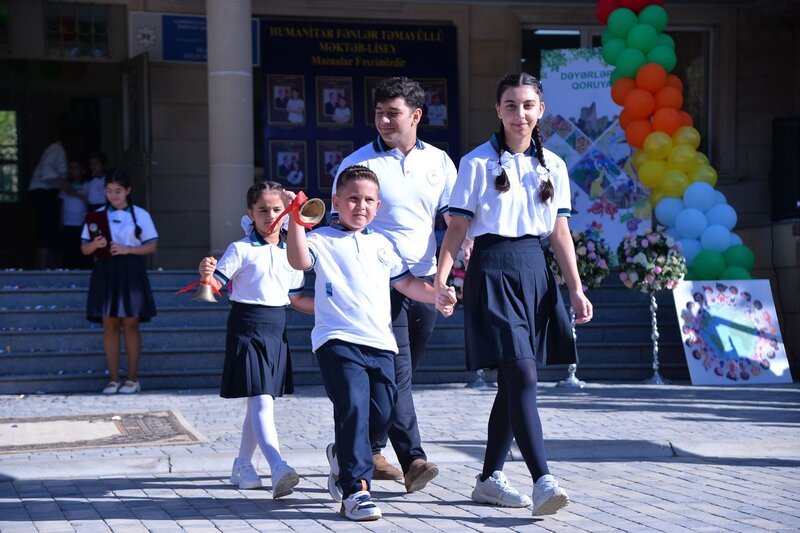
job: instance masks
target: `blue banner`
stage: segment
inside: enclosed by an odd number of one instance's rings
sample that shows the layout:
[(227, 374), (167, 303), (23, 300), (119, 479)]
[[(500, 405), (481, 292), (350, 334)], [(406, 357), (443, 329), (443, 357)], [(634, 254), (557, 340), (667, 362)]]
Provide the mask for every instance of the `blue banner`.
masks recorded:
[(261, 42), (264, 97), (263, 116), (265, 177), (304, 191), (311, 197), (330, 198), (333, 178), (341, 160), (356, 149), (377, 137), (374, 121), (374, 87), (385, 77), (406, 76), (419, 82), (427, 95), (418, 132), (421, 139), (446, 150), (456, 162), (460, 156), (457, 81), (456, 27), (440, 25), (399, 25), (341, 22), (261, 20)]

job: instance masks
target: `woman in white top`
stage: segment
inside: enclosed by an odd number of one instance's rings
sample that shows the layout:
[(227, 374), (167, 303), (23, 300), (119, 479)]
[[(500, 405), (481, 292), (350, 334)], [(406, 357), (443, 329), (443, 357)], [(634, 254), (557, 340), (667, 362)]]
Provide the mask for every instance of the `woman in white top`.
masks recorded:
[[(491, 139), (462, 158), (449, 204), (450, 222), (441, 249), (435, 284), (441, 295), (447, 290), (446, 281), (455, 257), (465, 237), (475, 240), (464, 287), (466, 355), (468, 369), (491, 368), (498, 369), (498, 392), (490, 415), (483, 472), (477, 476), (472, 498), (480, 502), (506, 506), (522, 507), (533, 504), (533, 515), (552, 514), (569, 502), (568, 496), (549, 472), (545, 456), (542, 428), (536, 405), (537, 363), (548, 364), (563, 356), (573, 361), (576, 353), (569, 320), (559, 291), (542, 253), (540, 239), (549, 237), (559, 265), (564, 274), (578, 322), (586, 322), (592, 318), (592, 305), (583, 294), (567, 219), (570, 213), (569, 179), (564, 161), (544, 148), (537, 123), (544, 111), (542, 85), (532, 76), (524, 73), (503, 77), (497, 88), (496, 112), (501, 122), (499, 130)], [(532, 501), (509, 485), (502, 469), (514, 437), (535, 482)]]
[(342, 124), (351, 122), (351, 110), (347, 105), (347, 101), (344, 96), (340, 96), (338, 100), (337, 106), (334, 111), (333, 116), (334, 122)]
[(288, 121), (297, 124), (301, 124), (305, 122), (304, 115), (304, 110), (305, 106), (303, 101), (299, 96), (299, 91), (294, 88), (291, 91), (291, 96), (286, 105), (286, 110), (288, 114)]

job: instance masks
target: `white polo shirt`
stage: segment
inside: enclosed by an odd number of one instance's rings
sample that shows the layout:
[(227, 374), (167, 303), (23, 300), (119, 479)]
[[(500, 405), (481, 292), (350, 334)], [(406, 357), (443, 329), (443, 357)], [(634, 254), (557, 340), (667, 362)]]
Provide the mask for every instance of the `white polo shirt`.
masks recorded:
[(230, 244), (221, 258), (218, 260), (214, 275), (223, 285), (228, 284), (229, 299), (235, 302), (275, 307), (290, 305), (289, 295), (302, 294), (304, 285), (304, 272), (293, 269), (288, 262), (285, 242), (282, 237), (277, 246), (265, 241), (255, 230), (250, 235)]
[[(467, 237), (471, 239), (484, 234), (495, 234), (507, 237), (530, 235), (545, 237), (552, 233), (557, 217), (571, 215), (571, 201), (567, 168), (563, 160), (549, 150), (544, 149), (546, 169), (540, 165), (532, 146), (525, 153), (513, 154), (505, 150), (501, 161), (498, 154), (499, 144), (495, 135), (491, 140), (481, 145), (463, 157), (459, 166), (458, 177), (450, 199), (449, 212), (451, 216), (462, 216), (471, 220)], [(552, 180), (554, 187), (554, 197), (545, 205), (539, 201), (539, 192), (545, 180)], [(504, 193), (495, 189), (495, 181), (501, 167), (505, 169), (511, 188)]]
[[(115, 209), (109, 205), (106, 212), (111, 233), (111, 241), (126, 246), (136, 246), (158, 240), (158, 235), (150, 215), (146, 210), (134, 205), (133, 207), (136, 217), (136, 224), (134, 224), (133, 218), (128, 208), (120, 210)], [(83, 223), (83, 228), (81, 237), (84, 242), (88, 242), (90, 237), (87, 225)], [(137, 224), (141, 229), (140, 239), (135, 237), (135, 227)], [(107, 207), (100, 207), (97, 211), (105, 211)]]
[[(415, 146), (406, 156), (397, 148), (389, 148), (379, 135), (376, 140), (362, 147), (345, 158), (337, 170), (337, 177), (346, 168), (353, 165), (363, 165), (375, 172), (379, 180), (381, 205), (371, 226), (374, 230), (387, 236), (394, 243), (399, 254), (407, 263), (412, 273), (419, 278), (436, 273), (436, 251), (437, 245), (434, 230), (436, 215), (446, 211), (457, 174), (455, 165), (445, 152), (418, 139)], [(332, 190), (336, 192), (336, 179)]]
[(31, 191), (39, 189), (58, 189), (59, 186), (48, 181), (55, 178), (66, 178), (68, 170), (67, 154), (61, 142), (56, 142), (49, 145), (42, 154), (33, 172), (28, 190)]
[(313, 352), (326, 342), (335, 339), (398, 353), (398, 349), (391, 324), (390, 284), (411, 275), (408, 268), (387, 237), (367, 227), (361, 232), (351, 231), (334, 222), (330, 227), (323, 227), (310, 232), (307, 237), (308, 245), (316, 275), (314, 304), (315, 324), (311, 335)]

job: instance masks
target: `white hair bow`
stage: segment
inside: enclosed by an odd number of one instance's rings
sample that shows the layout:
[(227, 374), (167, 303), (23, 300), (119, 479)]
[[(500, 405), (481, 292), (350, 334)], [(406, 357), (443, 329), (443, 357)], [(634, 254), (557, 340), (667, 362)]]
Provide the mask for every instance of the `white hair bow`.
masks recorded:
[(503, 169), (507, 170), (511, 170), (513, 164), (514, 156), (509, 152), (503, 150), (498, 161), (491, 160), (487, 162), (487, 171), (494, 176), (501, 176)]

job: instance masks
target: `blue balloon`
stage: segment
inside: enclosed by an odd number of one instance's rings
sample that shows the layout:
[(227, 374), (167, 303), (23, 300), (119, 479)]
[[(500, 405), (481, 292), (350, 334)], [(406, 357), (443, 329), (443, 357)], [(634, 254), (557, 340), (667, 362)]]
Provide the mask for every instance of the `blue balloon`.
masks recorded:
[(732, 232), (731, 233), (731, 242), (730, 246), (742, 245), (743, 243), (742, 239), (736, 234)]
[(691, 267), (693, 265), (695, 258), (702, 250), (702, 246), (699, 240), (695, 239), (690, 239), (680, 239), (678, 243), (685, 258), (687, 267)]
[(710, 208), (706, 213), (709, 225), (715, 225), (717, 224), (722, 226), (731, 231), (735, 227), (737, 220), (737, 214), (733, 207), (727, 204), (717, 204)]
[(655, 212), (658, 222), (666, 226), (674, 226), (677, 216), (686, 207), (683, 201), (677, 198), (668, 197), (663, 199), (656, 204)]
[(704, 212), (711, 208), (715, 202), (715, 190), (711, 185), (705, 182), (698, 181), (689, 185), (685, 190), (683, 198), (686, 206), (697, 209)]
[(708, 226), (702, 233), (700, 240), (703, 249), (716, 251), (721, 253), (728, 249), (731, 241), (730, 236), (730, 231), (724, 226), (718, 224), (714, 224)]
[(715, 195), (715, 205), (718, 204), (727, 204), (727, 199), (725, 195), (716, 189), (714, 193)]
[(693, 239), (699, 238), (702, 233), (706, 228), (708, 224), (705, 214), (700, 210), (693, 208), (686, 208), (676, 217), (675, 227), (681, 237)]
[(681, 237), (677, 230), (674, 226), (671, 226), (666, 229), (664, 233), (670, 237), (675, 241), (678, 241)]

